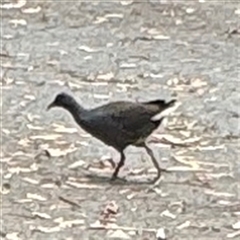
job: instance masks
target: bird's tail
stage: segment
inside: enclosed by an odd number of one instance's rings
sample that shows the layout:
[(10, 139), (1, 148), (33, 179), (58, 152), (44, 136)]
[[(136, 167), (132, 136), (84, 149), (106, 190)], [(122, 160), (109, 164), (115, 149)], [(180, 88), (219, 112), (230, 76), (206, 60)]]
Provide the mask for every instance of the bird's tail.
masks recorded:
[(179, 105), (176, 104), (177, 100), (175, 99), (172, 100), (168, 102), (167, 102), (163, 100), (157, 100), (152, 102), (152, 104), (155, 104), (159, 106), (159, 113), (152, 117), (152, 121), (158, 121), (163, 118), (171, 114)]
[(157, 100), (146, 102), (143, 104), (150, 105), (156, 105), (158, 106), (160, 110), (164, 110), (173, 106), (175, 105), (173, 104), (175, 104), (177, 100), (175, 99), (172, 100), (168, 102), (167, 102), (164, 100)]

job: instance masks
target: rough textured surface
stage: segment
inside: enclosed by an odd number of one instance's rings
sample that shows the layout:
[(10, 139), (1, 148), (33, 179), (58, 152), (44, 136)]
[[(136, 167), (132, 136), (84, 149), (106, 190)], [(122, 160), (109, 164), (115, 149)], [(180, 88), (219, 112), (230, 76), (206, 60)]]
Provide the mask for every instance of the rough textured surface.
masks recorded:
[[(155, 239), (155, 231), (163, 226), (169, 239), (191, 239), (200, 240), (233, 238), (236, 233), (240, 210), (239, 199), (240, 166), (239, 161), (239, 89), (239, 16), (240, 10), (236, 3), (209, 3), (187, 2), (177, 3), (173, 1), (136, 3), (126, 2), (103, 3), (65, 2), (57, 3), (53, 1), (27, 2), (2, 2), (2, 50), (1, 54), (2, 68), (2, 170), (2, 233), (3, 239), (43, 240), (80, 239), (114, 239), (114, 234), (122, 234), (121, 239)], [(164, 166), (185, 165), (198, 168), (199, 166), (212, 172), (195, 173), (178, 171), (165, 175), (160, 184), (154, 187), (144, 184), (126, 184), (112, 185), (99, 179), (85, 177), (86, 173), (109, 176), (112, 171), (111, 165), (102, 159), (111, 150), (76, 127), (69, 114), (60, 110), (45, 112), (46, 107), (56, 94), (62, 90), (73, 93), (87, 106), (97, 106), (112, 100), (131, 99), (149, 100), (161, 97), (167, 98), (175, 94), (182, 104), (174, 116), (170, 119), (166, 133), (182, 139), (197, 137), (202, 139), (188, 147), (160, 148), (159, 144), (152, 144), (156, 155)], [(146, 178), (146, 174), (140, 170), (153, 168), (142, 149), (128, 148), (128, 158), (122, 175), (132, 179)], [(98, 220), (108, 201), (114, 201), (119, 208), (116, 215), (112, 210), (117, 226), (123, 227), (123, 231), (91, 229), (88, 228)], [(74, 168), (70, 165), (78, 161), (79, 167)], [(120, 156), (114, 155), (114, 162)], [(77, 219), (75, 223), (65, 223)]]

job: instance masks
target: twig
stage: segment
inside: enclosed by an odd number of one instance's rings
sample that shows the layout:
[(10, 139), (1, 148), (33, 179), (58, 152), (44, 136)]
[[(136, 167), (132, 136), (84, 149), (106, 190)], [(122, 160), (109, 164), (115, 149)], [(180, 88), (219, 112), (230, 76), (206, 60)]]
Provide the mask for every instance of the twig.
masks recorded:
[(69, 204), (75, 207), (81, 208), (82, 207), (78, 204), (72, 201), (61, 196), (59, 196), (59, 200)]
[(142, 232), (140, 231), (144, 232), (155, 233), (158, 231), (156, 229), (144, 228), (139, 229), (137, 228), (132, 227), (116, 226), (117, 225), (110, 226), (106, 226), (99, 224), (101, 225), (92, 226), (88, 227), (88, 229), (93, 230), (118, 230), (129, 231)]

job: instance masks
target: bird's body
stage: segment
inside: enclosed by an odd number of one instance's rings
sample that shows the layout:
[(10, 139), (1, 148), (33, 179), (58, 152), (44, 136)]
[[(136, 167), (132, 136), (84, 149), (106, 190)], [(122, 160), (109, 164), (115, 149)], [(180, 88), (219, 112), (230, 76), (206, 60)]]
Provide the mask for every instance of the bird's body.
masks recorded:
[(154, 105), (149, 108), (144, 104), (128, 102), (113, 102), (86, 112), (83, 117), (82, 127), (88, 132), (102, 141), (106, 144), (112, 146), (118, 150), (122, 150), (129, 145), (134, 145), (136, 146), (146, 139), (159, 124), (159, 122), (149, 120), (155, 115), (160, 111)]
[[(154, 157), (150, 149), (145, 144), (146, 139), (161, 123), (164, 117), (154, 119), (154, 117), (174, 104), (175, 100), (173, 100), (167, 103), (162, 100), (140, 103), (136, 102), (124, 101), (112, 102), (93, 109), (85, 109), (78, 104), (73, 97), (64, 93), (60, 93), (56, 98), (54, 102), (49, 107), (56, 106), (63, 107), (71, 113), (75, 120), (84, 130), (100, 140), (107, 145), (111, 146), (121, 153), (121, 159), (112, 177), (116, 178), (119, 170), (124, 163), (125, 157), (124, 152), (123, 154), (124, 149), (130, 145), (145, 147), (151, 158)], [(159, 170), (158, 177), (160, 176), (160, 169), (155, 159), (152, 159), (156, 168)]]

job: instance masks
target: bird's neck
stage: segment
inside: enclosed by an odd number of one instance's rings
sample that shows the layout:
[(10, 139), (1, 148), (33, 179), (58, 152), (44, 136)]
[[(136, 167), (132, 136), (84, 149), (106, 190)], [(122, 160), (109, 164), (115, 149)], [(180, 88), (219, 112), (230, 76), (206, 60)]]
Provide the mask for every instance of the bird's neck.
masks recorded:
[(72, 98), (71, 102), (68, 103), (70, 104), (65, 105), (64, 108), (71, 113), (71, 114), (77, 123), (81, 124), (82, 122), (82, 116), (88, 111), (85, 109), (73, 99)]

